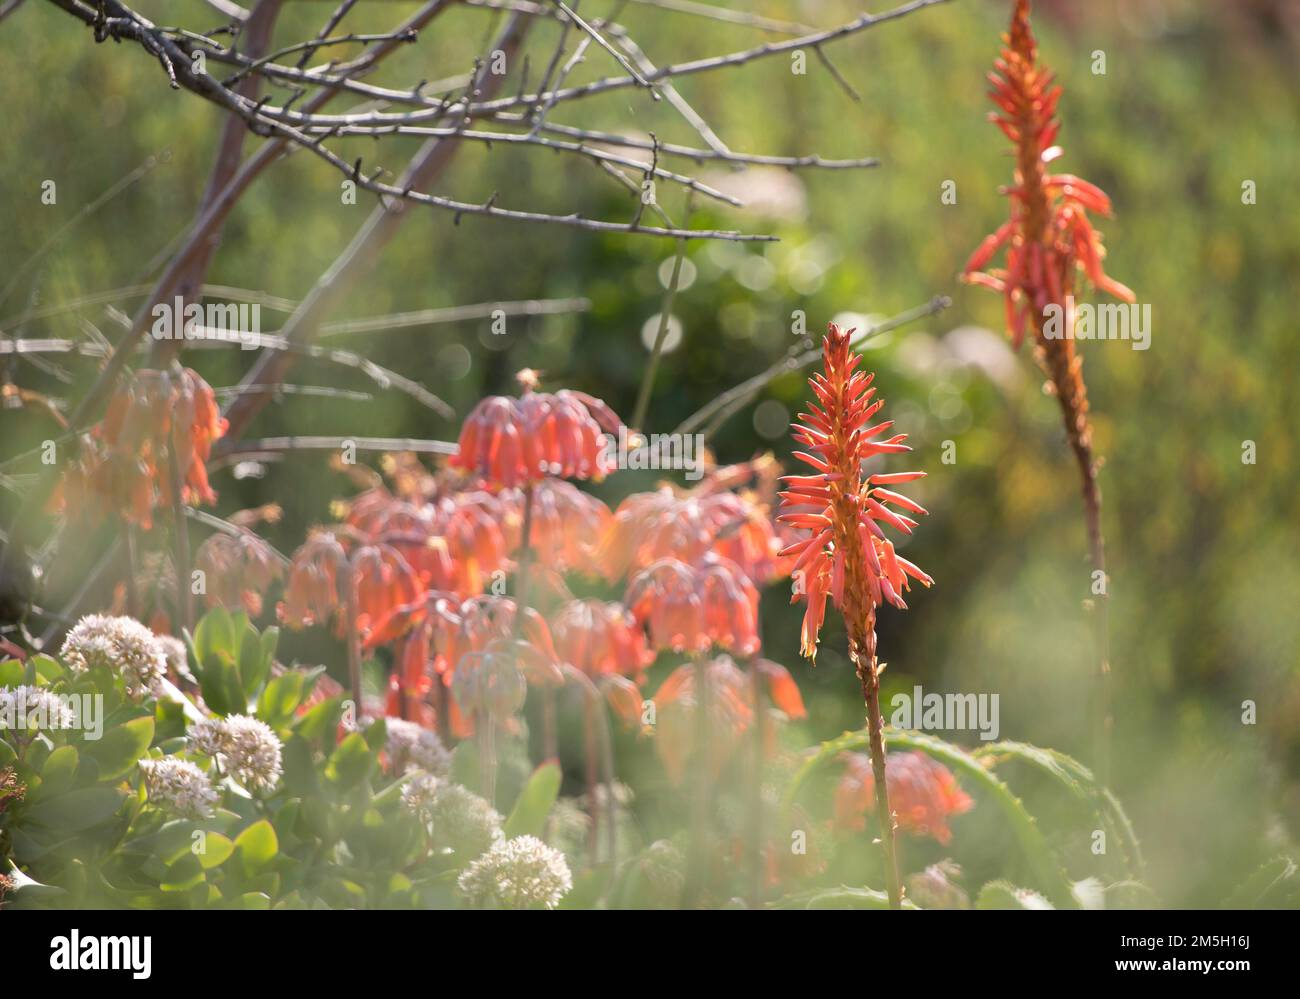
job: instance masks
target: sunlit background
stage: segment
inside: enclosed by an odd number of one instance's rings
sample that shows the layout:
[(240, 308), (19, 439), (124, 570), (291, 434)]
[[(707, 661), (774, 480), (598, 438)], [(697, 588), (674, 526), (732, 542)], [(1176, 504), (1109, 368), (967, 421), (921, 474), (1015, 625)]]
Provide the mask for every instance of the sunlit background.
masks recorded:
[[(1296, 274), (1300, 272), (1300, 5), (1289, 0), (1042, 2), (1036, 4), (1040, 51), (1064, 84), (1061, 170), (1085, 176), (1112, 195), (1116, 218), (1103, 221), (1109, 271), (1152, 307), (1150, 350), (1112, 341), (1083, 348), (1105, 496), (1116, 718), (1113, 782), (1142, 838), (1153, 890), (1169, 905), (1215, 904), (1264, 859), (1293, 847), (1300, 818), (1300, 508), (1297, 486)], [(799, 309), (813, 335), (829, 320), (862, 326), (947, 295), (949, 309), (872, 340), (867, 353), (893, 416), (929, 477), (911, 491), (931, 512), (906, 552), (938, 580), (904, 614), (884, 609), (879, 632), (887, 689), (999, 694), (1001, 735), (1091, 758), (1089, 708), (1094, 657), (1082, 604), (1090, 584), (1077, 479), (1053, 403), (1027, 351), (1014, 355), (1002, 333), (999, 297), (955, 280), (969, 252), (1004, 216), (1012, 166), (1003, 137), (986, 120), (985, 82), (1010, 5), (989, 0), (955, 0), (826, 48), (856, 100), (813, 58), (800, 76), (784, 58), (680, 81), (678, 87), (733, 150), (881, 159), (879, 168), (858, 171), (698, 170), (751, 206), (733, 213), (660, 185), (663, 206), (677, 221), (779, 235), (771, 244), (691, 243), (645, 430), (666, 433), (708, 401), (803, 343), (791, 328)], [(3, 79), (0, 324), (5, 336), (85, 338), (84, 320), (116, 338), (109, 307), (129, 313), (201, 197), (222, 117), (212, 105), (168, 88), (156, 62), (138, 50), (94, 45), (87, 30), (49, 4), (32, 0), (0, 26), (0, 75)], [(517, 368), (540, 368), (547, 386), (586, 389), (630, 416), (671, 268), (672, 242), (492, 221), (416, 208), (377, 269), (332, 320), (521, 298), (587, 297), (589, 312), (510, 320), (506, 335), (493, 335), (488, 319), (327, 338), (425, 384), (463, 415), (482, 394), (509, 390)], [(263, 331), (271, 332), (341, 250), (374, 203), (340, 204), (340, 177), (319, 160), (296, 154), (257, 182), (227, 224), (209, 281), (260, 295)], [(438, 192), (515, 207), (627, 220), (637, 207), (631, 195), (592, 163), (478, 144), (462, 150)], [(311, 434), (454, 438), (459, 426), (354, 372), (307, 361), (288, 380), (350, 389), (367, 397), (324, 399), (288, 394), (261, 414), (248, 435)], [(838, 622), (830, 621), (815, 670), (798, 659), (798, 611), (778, 585), (763, 599), (765, 653), (795, 671), (811, 713), (786, 739), (801, 746), (862, 725), (862, 706)], [(275, 501), (286, 509), (270, 540), (287, 551), (353, 487), (316, 452), (292, 454), (241, 480), (218, 470), (219, 512)], [(763, 42), (773, 35), (630, 3), (618, 15), (654, 62), (682, 61)], [(802, 375), (786, 374), (712, 436), (719, 462), (789, 451), (788, 424), (808, 394)], [(499, 13), (463, 8), (386, 66), (379, 81), (456, 75), (490, 35)], [(584, 126), (696, 145), (699, 137), (671, 111), (627, 89), (583, 104)], [(951, 854), (980, 882), (1004, 862), (998, 822), (978, 809), (955, 820), (952, 845), (907, 841), (908, 867)], [(4, 358), (0, 371), (23, 386), (74, 401), (93, 373), (93, 362), (60, 357), (38, 364)], [(17, 408), (0, 414), (0, 472), (20, 476), (38, 469), (9, 461), (51, 434), (42, 414)], [(739, 6), (791, 22), (826, 27), (856, 17), (860, 6), (838, 0), (755, 0)], [(233, 386), (251, 357), (235, 348), (190, 359), (214, 386)], [(88, 567), (69, 552), (51, 568), (41, 605), (60, 607)], [(152, 156), (156, 163), (20, 272), (57, 230)], [(138, 2), (155, 21), (204, 24), (221, 20), (204, 3)], [(280, 22), (284, 38), (312, 36), (327, 4), (288, 3)], [(1048, 825), (1086, 869), (1091, 826), (1066, 814)], [(384, 30), (416, 5), (374, 2), (354, 14), (354, 29)], [(397, 171), (416, 140), (340, 146)], [(609, 502), (653, 484), (655, 473), (622, 472), (594, 489)], [(672, 799), (667, 788), (638, 802), (638, 819), (652, 830)], [(288, 650), (314, 662), (333, 654), (321, 636), (301, 635)], [(573, 81), (608, 75), (612, 68), (592, 49)], [(1039, 814), (1065, 805), (1030, 781), (1026, 789)], [(54, 308), (116, 288), (115, 294), (73, 310)], [(645, 748), (632, 747), (628, 767), (651, 767)], [(53, 179), (58, 203), (42, 204), (41, 182)], [(1257, 705), (1257, 723), (1243, 724), (1244, 701)], [(557, 27), (537, 26), (541, 52)]]

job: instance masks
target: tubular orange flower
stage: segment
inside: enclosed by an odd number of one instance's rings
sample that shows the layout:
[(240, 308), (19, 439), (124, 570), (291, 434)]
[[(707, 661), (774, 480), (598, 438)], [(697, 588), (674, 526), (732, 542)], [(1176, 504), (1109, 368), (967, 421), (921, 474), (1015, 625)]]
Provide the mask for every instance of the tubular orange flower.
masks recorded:
[[(954, 775), (944, 766), (921, 752), (891, 754), (886, 763), (886, 779), (899, 824), (902, 829), (916, 836), (929, 836), (945, 846), (951, 839), (950, 818), (970, 810), (974, 803), (961, 789)], [(870, 757), (860, 753), (847, 753), (845, 759), (846, 769), (835, 791), (834, 812), (836, 824), (847, 830), (862, 830), (874, 796), (874, 776)]]
[(196, 566), (204, 572), (206, 584), (205, 601), (208, 607), (220, 606), (229, 609), (242, 606), (252, 618), (260, 616), (263, 606), (263, 594), (272, 581), (281, 578), (283, 571), (278, 556), (264, 540), (250, 531), (240, 528), (234, 533), (217, 532), (208, 537), (196, 553)]
[(584, 393), (568, 390), (551, 393), (535, 392), (536, 376), (534, 372), (520, 372), (522, 395), (518, 398), (494, 396), (483, 399), (468, 416), (460, 434), (458, 453), (450, 459), (449, 465), (482, 476), (492, 486), (509, 488), (535, 482), (547, 476), (584, 479), (601, 479), (611, 470), (603, 432), (617, 434), (622, 422), (605, 403)]
[(711, 552), (735, 563), (751, 580), (766, 581), (775, 575), (777, 542), (764, 506), (752, 495), (717, 490), (713, 483), (706, 482), (696, 491), (680, 494), (667, 484), (654, 492), (634, 494), (623, 501), (611, 520), (600, 545), (600, 561), (607, 576), (612, 579), (643, 568), (664, 557), (695, 564)]

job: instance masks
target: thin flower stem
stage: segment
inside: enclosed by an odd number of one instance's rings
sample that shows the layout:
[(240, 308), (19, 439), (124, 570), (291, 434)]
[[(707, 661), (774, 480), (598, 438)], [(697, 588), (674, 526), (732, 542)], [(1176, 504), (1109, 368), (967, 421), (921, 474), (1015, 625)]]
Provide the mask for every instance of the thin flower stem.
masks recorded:
[(173, 433), (168, 464), (170, 477), (171, 504), (174, 532), (175, 572), (178, 595), (178, 608), (182, 627), (187, 631), (193, 628), (193, 606), (190, 573), (190, 550), (187, 519), (181, 491), (183, 484), (179, 465), (177, 444)]
[(1081, 359), (1067, 349), (1069, 341), (1054, 341), (1044, 337), (1039, 329), (1039, 359), (1047, 373), (1061, 408), (1067, 439), (1078, 466), (1092, 573), (1101, 573), (1101, 589), (1099, 595), (1095, 584), (1090, 616), (1098, 658), (1097, 693), (1094, 711), (1095, 747), (1094, 771), (1103, 786), (1109, 783), (1111, 755), (1110, 749), (1113, 726), (1112, 701), (1112, 675), (1109, 658), (1108, 583), (1106, 576), (1105, 547), (1102, 525), (1102, 497), (1098, 479), (1098, 465), (1092, 447), (1086, 385), (1081, 374)]
[(763, 733), (762, 718), (764, 707), (761, 676), (755, 664), (751, 660), (750, 665), (751, 692), (753, 705), (753, 747), (749, 795), (751, 855), (752, 868), (751, 903), (756, 906), (762, 901), (764, 879), (763, 860)]
[(356, 585), (353, 571), (350, 566), (345, 570), (346, 576), (344, 581), (346, 594), (345, 613), (346, 617), (345, 624), (349, 683), (357, 719), (359, 725), (362, 708), (362, 690), (360, 640), (357, 629), (357, 600)]
[(138, 531), (134, 524), (127, 522), (125, 526), (127, 570), (126, 577), (126, 583), (127, 605), (129, 614), (138, 620), (141, 615), (140, 599), (138, 589), (137, 577), (138, 561)]
[(684, 899), (687, 908), (697, 908), (705, 896), (707, 883), (708, 847), (710, 800), (709, 703), (711, 695), (707, 664), (703, 656), (697, 654), (694, 659), (695, 715), (694, 775), (695, 781), (690, 827), (690, 852), (688, 858)]
[(687, 241), (683, 239), (678, 241), (678, 245), (672, 272), (661, 309), (656, 337), (643, 376), (630, 426), (638, 430), (643, 428), (653, 384), (659, 361), (667, 336), (671, 314), (679, 281)]
[[(891, 908), (901, 909), (902, 895), (896, 852), (896, 825), (889, 801), (886, 774), (886, 760), (883, 736), (883, 721), (879, 700), (879, 667), (874, 655), (866, 659), (859, 658), (858, 669), (867, 711), (869, 746), (873, 772), (877, 818), (883, 850), (887, 892)], [(863, 651), (855, 642), (855, 658)]]

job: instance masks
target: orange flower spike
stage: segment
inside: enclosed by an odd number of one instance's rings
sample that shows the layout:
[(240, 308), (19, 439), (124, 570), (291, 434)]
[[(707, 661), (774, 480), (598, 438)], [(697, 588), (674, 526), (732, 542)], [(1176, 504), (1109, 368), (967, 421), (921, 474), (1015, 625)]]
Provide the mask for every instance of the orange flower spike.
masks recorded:
[[(1017, 0), (1002, 52), (988, 78), (992, 86), (989, 96), (998, 109), (988, 116), (1015, 145), (1016, 163), (1015, 184), (1005, 191), (1011, 200), (1011, 219), (983, 241), (969, 259), (962, 276), (969, 283), (984, 285), (1004, 295), (1009, 333), (1018, 348), (1028, 325), (1040, 343), (1043, 311), (1049, 304), (1064, 305), (1066, 296), (1073, 294), (1076, 272), (1081, 269), (1095, 287), (1127, 302), (1135, 300), (1132, 290), (1105, 275), (1101, 262), (1105, 250), (1087, 215), (1089, 211), (1110, 216), (1111, 201), (1099, 188), (1071, 174), (1050, 175), (1047, 165), (1062, 154), (1054, 144), (1061, 124), (1054, 114), (1063, 88), (1053, 84), (1053, 75), (1037, 60), (1037, 44), (1029, 24), (1029, 0)], [(987, 266), (1002, 249), (1007, 251), (1006, 268), (988, 271)]]
[(926, 510), (903, 495), (882, 487), (922, 477), (920, 471), (863, 477), (860, 463), (873, 455), (909, 451), (902, 434), (880, 439), (892, 426), (892, 420), (867, 425), (883, 406), (871, 384), (873, 376), (857, 370), (861, 358), (850, 346), (852, 331), (842, 331), (832, 323), (823, 342), (824, 372), (815, 374), (809, 381), (821, 405), (811, 405), (794, 429), (794, 439), (811, 450), (795, 454), (819, 474), (783, 476), (781, 523), (806, 531), (809, 536), (784, 548), (779, 556), (796, 558), (790, 571), (798, 583), (794, 597), (807, 602), (800, 651), (813, 660), (828, 598), (844, 614), (859, 653), (874, 658), (874, 609), (885, 600), (901, 608), (909, 577), (929, 587), (933, 579), (911, 563), (897, 558), (878, 521), (909, 535), (916, 522), (885, 505), (922, 515)]

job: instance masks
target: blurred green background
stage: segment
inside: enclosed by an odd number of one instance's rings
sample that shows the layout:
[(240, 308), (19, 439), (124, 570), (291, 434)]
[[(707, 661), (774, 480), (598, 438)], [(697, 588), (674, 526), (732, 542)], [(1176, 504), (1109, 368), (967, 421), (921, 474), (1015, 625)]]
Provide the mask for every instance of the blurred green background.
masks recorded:
[[(1105, 500), (1117, 733), (1113, 782), (1142, 836), (1154, 890), (1170, 905), (1213, 904), (1263, 860), (1294, 845), (1300, 818), (1300, 509), (1296, 485), (1296, 277), (1300, 270), (1300, 5), (1287, 0), (1036, 3), (1040, 54), (1064, 84), (1061, 170), (1082, 175), (1111, 194), (1117, 217), (1102, 221), (1110, 272), (1153, 309), (1150, 350), (1114, 341), (1084, 346)], [(1011, 162), (982, 92), (1010, 4), (957, 0), (870, 30), (826, 50), (861, 98), (854, 102), (813, 57), (799, 76), (784, 57), (680, 81), (680, 91), (736, 151), (881, 158), (878, 170), (745, 173), (675, 162), (712, 183), (742, 185), (752, 208), (727, 212), (659, 184), (662, 205), (677, 221), (778, 234), (775, 244), (692, 243), (674, 311), (682, 336), (659, 370), (645, 430), (664, 433), (722, 391), (798, 347), (790, 316), (802, 309), (814, 334), (830, 318), (860, 325), (949, 294), (949, 310), (872, 341), (868, 354), (892, 416), (917, 450), (906, 466), (930, 472), (912, 492), (931, 513), (906, 550), (939, 584), (881, 618), (880, 645), (889, 689), (998, 693), (1002, 737), (1044, 744), (1090, 760), (1091, 643), (1081, 606), (1089, 581), (1077, 481), (1056, 410), (1027, 351), (1013, 356), (1002, 335), (999, 297), (955, 281), (968, 253), (1004, 217)], [(221, 116), (210, 104), (168, 88), (156, 62), (133, 46), (94, 45), (88, 29), (42, 0), (30, 0), (0, 26), (1, 287), (65, 223), (151, 156), (161, 157), (146, 175), (75, 226), (18, 281), (0, 310), (4, 336), (83, 338), (82, 318), (116, 338), (103, 303), (19, 323), (24, 310), (149, 281), (151, 263), (188, 224), (206, 182)], [(660, 310), (672, 242), (499, 222), (416, 208), (374, 273), (332, 319), (525, 298), (587, 296), (589, 313), (509, 321), (507, 336), (492, 336), (488, 319), (330, 339), (424, 383), (463, 415), (484, 392), (507, 391), (518, 367), (541, 368), (548, 384), (590, 390), (629, 416), (647, 357), (642, 331)], [(374, 204), (340, 205), (339, 177), (317, 159), (296, 154), (255, 183), (228, 223), (208, 281), (296, 301), (332, 261)], [(500, 205), (625, 220), (636, 210), (630, 194), (592, 164), (548, 152), (466, 146), (436, 190), (472, 201), (500, 191)], [(369, 402), (288, 395), (260, 415), (250, 436), (293, 433), (454, 438), (458, 426), (346, 369), (304, 361), (288, 381), (372, 392)], [(803, 687), (811, 718), (791, 739), (803, 744), (861, 725), (861, 704), (837, 623), (829, 624), (815, 671), (798, 661), (798, 611), (776, 586), (764, 599), (766, 655), (790, 665)], [(286, 507), (271, 540), (288, 551), (350, 486), (313, 452), (270, 466), (262, 479), (216, 474), (221, 513), (272, 500)], [(618, 16), (653, 62), (684, 61), (784, 37), (631, 3)], [(499, 11), (453, 9), (374, 79), (394, 85), (461, 74), (499, 24)], [(786, 424), (808, 393), (801, 375), (789, 374), (721, 428), (714, 441), (721, 462), (789, 449)], [(700, 138), (663, 103), (627, 89), (557, 110), (555, 121), (697, 145)], [(16, 384), (75, 401), (94, 363), (53, 357), (50, 365), (2, 362)], [(838, 0), (751, 0), (735, 7), (820, 27), (851, 20), (861, 8)], [(952, 852), (971, 868), (997, 870), (999, 845), (977, 811), (956, 821)], [(32, 409), (0, 412), (0, 463), (50, 436), (48, 419)], [(222, 19), (202, 2), (138, 3), (153, 20), (209, 30)], [(213, 386), (233, 386), (252, 356), (236, 350), (191, 355)], [(340, 150), (398, 172), (417, 140), (340, 143)], [(334, 4), (287, 2), (276, 39), (311, 36)], [(386, 30), (417, 5), (371, 2), (351, 16), (353, 30)], [(652, 474), (622, 473), (595, 490), (610, 502), (653, 483)], [(87, 567), (62, 562), (42, 603), (56, 607)], [(532, 35), (534, 66), (549, 53), (558, 27), (544, 22)], [(574, 82), (617, 71), (593, 47)], [(1065, 849), (1086, 853), (1089, 829), (1078, 827)], [(57, 182), (57, 204), (41, 203), (44, 180)], [(262, 328), (273, 332), (283, 316), (265, 307)], [(1242, 204), (1242, 182), (1255, 182), (1257, 204)], [(10, 475), (37, 471), (30, 460), (2, 467)], [(941, 203), (944, 182), (956, 182), (957, 204)], [(1257, 704), (1257, 724), (1242, 724), (1245, 700)], [(119, 297), (111, 304), (131, 314), (139, 298)], [(956, 462), (942, 464), (944, 441), (955, 443)]]

